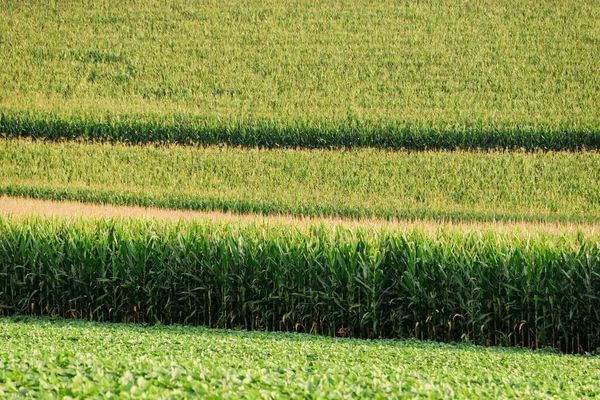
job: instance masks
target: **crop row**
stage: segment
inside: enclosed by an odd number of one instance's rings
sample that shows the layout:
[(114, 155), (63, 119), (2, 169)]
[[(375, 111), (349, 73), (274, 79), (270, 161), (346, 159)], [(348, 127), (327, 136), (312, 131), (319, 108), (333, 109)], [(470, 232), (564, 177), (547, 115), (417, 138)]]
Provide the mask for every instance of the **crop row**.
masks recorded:
[(467, 122), (446, 124), (442, 126), (422, 126), (403, 121), (378, 123), (359, 120), (328, 120), (318, 121), (280, 122), (269, 120), (253, 120), (210, 123), (200, 117), (146, 116), (126, 117), (122, 115), (99, 120), (95, 117), (70, 116), (66, 118), (51, 113), (9, 112), (0, 112), (0, 132), (6, 137), (56, 140), (67, 139), (145, 144), (149, 143), (172, 144), (221, 145), (268, 148), (322, 148), (326, 149), (367, 147), (383, 149), (428, 150), (452, 150), (511, 149), (568, 151), (600, 149), (600, 127), (593, 123), (581, 125), (566, 124), (519, 127)]
[(596, 307), (600, 285), (600, 247), (597, 241), (580, 234), (504, 234), (486, 230), (466, 232), (447, 230), (426, 233), (418, 230), (328, 228), (317, 224), (305, 232), (288, 225), (191, 223), (164, 223), (126, 219), (110, 220), (81, 220), (1, 218), (0, 223), (0, 313), (61, 316), (106, 321), (181, 323), (253, 330), (294, 331), (365, 338), (396, 337), (536, 347), (551, 346), (567, 352), (592, 351), (600, 345), (600, 310)]
[(95, 4), (44, 3), (28, 0), (21, 2), (3, 2), (0, 6), (0, 133), (27, 137), (105, 139), (136, 143), (163, 142), (242, 145), (268, 147), (364, 147), (422, 149), (513, 148), (568, 150), (600, 147), (600, 112), (597, 104), (600, 88), (597, 23), (600, 16), (600, 7), (594, 0), (538, 1), (528, 0), (509, 7), (502, 1), (477, 0), (472, 2), (439, 1), (400, 5), (386, 1), (357, 0), (350, 5), (337, 2), (235, 0), (225, 5), (198, 0), (176, 5), (154, 0), (124, 6), (116, 0)]
[(350, 151), (237, 149), (228, 147), (134, 146), (99, 144), (33, 142), (13, 139), (0, 142), (0, 194), (170, 208), (254, 213), (352, 217), (373, 217), (393, 219), (506, 220), (590, 222), (600, 221), (600, 155), (594, 152), (574, 153), (472, 152), (396, 152), (361, 149)]

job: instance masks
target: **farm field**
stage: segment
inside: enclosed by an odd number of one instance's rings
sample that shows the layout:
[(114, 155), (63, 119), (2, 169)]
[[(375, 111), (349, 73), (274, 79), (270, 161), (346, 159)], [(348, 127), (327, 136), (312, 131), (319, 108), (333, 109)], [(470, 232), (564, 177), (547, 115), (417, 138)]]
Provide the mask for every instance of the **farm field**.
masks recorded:
[(600, 396), (600, 70), (600, 3), (595, 0), (343, 1), (235, 0), (50, 2), (0, 0), (0, 398), (40, 397), (101, 398), (181, 398), (195, 395), (210, 398), (590, 398)]
[(541, 1), (435, 1), (413, 4), (384, 1), (324, 2), (255, 1), (224, 4), (210, 1), (170, 2), (151, 1), (122, 3), (112, 0), (94, 4), (5, 0), (0, 3), (0, 130), (5, 135), (56, 138), (109, 139), (130, 142), (166, 141), (275, 147), (364, 147), (429, 149), (484, 148), (517, 148), (566, 150), (600, 148), (600, 75), (598, 55), (600, 8), (595, 0)]
[(600, 246), (596, 233), (582, 231), (506, 230), (482, 227), (468, 230), (451, 226), (425, 229), (418, 226), (350, 227), (313, 223), (299, 230), (296, 224), (246, 220), (225, 222), (152, 220), (129, 218), (50, 218), (14, 215), (0, 218), (0, 276), (0, 315), (43, 315), (83, 318), (101, 321), (198, 324), (216, 327), (305, 332), (366, 338), (414, 338), (444, 341), (467, 341), (483, 345), (512, 345), (536, 348), (547, 346), (574, 353), (595, 351), (599, 344), (600, 313), (594, 305), (600, 288)]
[(0, 194), (41, 198), (210, 211), (357, 218), (452, 220), (461, 221), (490, 221), (497, 220), (593, 223), (600, 220), (600, 154), (596, 152), (398, 152), (363, 149), (347, 151), (301, 150), (264, 150), (223, 147), (133, 146), (66, 142), (56, 143), (8, 139), (0, 142)]
[(118, 398), (139, 398), (145, 395), (154, 398), (205, 396), (209, 398), (341, 398), (361, 397), (376, 398), (404, 397), (443, 398), (593, 398), (600, 395), (600, 358), (533, 352), (525, 350), (475, 347), (470, 345), (450, 345), (411, 341), (363, 341), (302, 335), (216, 330), (177, 326), (142, 327), (133, 325), (92, 323), (43, 319), (16, 320), (0, 318), (0, 336), (7, 346), (0, 346), (0, 395), (10, 397), (56, 396)]

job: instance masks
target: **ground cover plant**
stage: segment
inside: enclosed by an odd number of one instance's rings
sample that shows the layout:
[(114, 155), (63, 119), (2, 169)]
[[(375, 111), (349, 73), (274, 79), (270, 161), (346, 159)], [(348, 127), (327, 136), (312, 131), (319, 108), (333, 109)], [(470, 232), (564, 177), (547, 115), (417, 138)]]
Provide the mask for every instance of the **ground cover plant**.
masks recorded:
[(141, 327), (134, 325), (107, 324), (39, 319), (16, 320), (0, 318), (0, 337), (4, 345), (0, 347), (0, 396), (34, 397), (137, 398), (145, 396), (160, 398), (199, 396), (210, 398), (387, 398), (393, 397), (454, 398), (592, 398), (600, 395), (600, 358), (564, 355), (513, 349), (485, 348), (466, 345), (448, 345), (411, 341), (362, 341), (301, 335), (230, 331), (178, 326)]
[(101, 321), (199, 324), (217, 327), (303, 332), (364, 338), (397, 337), (536, 347), (550, 346), (566, 352), (594, 351), (600, 342), (600, 312), (596, 306), (600, 289), (600, 246), (596, 237), (582, 234), (497, 232), (493, 230), (462, 230), (379, 229), (345, 228), (315, 224), (300, 231), (294, 225), (245, 223), (178, 223), (128, 219), (71, 220), (1, 217), (0, 222), (0, 310), (3, 315), (22, 314), (74, 317)]
[(0, 142), (0, 194), (46, 198), (185, 209), (317, 216), (448, 219), (457, 220), (508, 220), (594, 222), (600, 220), (600, 155), (596, 152), (398, 152), (361, 149), (349, 151), (240, 149), (227, 147), (138, 146), (74, 143), (52, 143), (9, 139)]
[(400, 148), (488, 148), (571, 149), (600, 147), (600, 72), (599, 34), (600, 7), (595, 0), (541, 1), (440, 1), (413, 3), (362, 0), (351, 2), (236, 1), (225, 4), (203, 1), (162, 3), (158, 1), (74, 3), (4, 0), (0, 4), (0, 131), (8, 135), (57, 138), (110, 139), (131, 142), (166, 141), (277, 147), (374, 146)]

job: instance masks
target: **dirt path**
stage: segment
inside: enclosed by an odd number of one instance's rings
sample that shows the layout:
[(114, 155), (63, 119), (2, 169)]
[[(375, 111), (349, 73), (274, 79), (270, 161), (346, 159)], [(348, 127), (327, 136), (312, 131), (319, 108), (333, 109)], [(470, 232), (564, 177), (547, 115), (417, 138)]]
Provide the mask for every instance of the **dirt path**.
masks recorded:
[(490, 229), (504, 231), (522, 230), (526, 231), (565, 232), (563, 233), (580, 231), (588, 235), (600, 235), (600, 224), (543, 223), (509, 222), (441, 222), (429, 220), (415, 221), (400, 220), (390, 221), (379, 219), (352, 220), (339, 218), (295, 217), (274, 215), (238, 214), (204, 211), (177, 210), (128, 206), (119, 206), (107, 204), (94, 204), (69, 201), (35, 200), (35, 199), (0, 196), (0, 215), (84, 218), (102, 218), (125, 217), (152, 219), (198, 221), (223, 221), (234, 222), (239, 221), (277, 223), (305, 225), (317, 222), (350, 227), (359, 226), (418, 227), (429, 229), (437, 229), (441, 227), (457, 228), (468, 230)]

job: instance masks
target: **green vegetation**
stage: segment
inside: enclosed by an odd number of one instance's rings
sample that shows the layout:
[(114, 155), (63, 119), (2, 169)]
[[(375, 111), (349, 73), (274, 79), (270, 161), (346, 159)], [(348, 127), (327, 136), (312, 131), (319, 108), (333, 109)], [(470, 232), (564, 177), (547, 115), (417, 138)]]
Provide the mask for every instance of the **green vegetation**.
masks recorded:
[[(600, 353), (600, 106), (600, 3), (596, 0), (459, 0), (433, 0), (404, 4), (388, 0), (324, 1), (158, 1), (49, 2), (0, 0), (0, 195), (238, 213), (418, 220), (418, 225), (318, 222), (248, 217), (226, 222), (109, 218), (46, 218), (12, 215), (3, 206), (0, 229), (0, 397), (162, 398), (200, 396), (210, 398), (459, 398), (600, 397), (600, 357), (563, 355), (556, 353)], [(468, 227), (436, 224), (443, 221), (533, 221), (533, 229), (497, 229), (495, 223)], [(234, 329), (229, 331), (183, 326), (178, 324)], [(536, 222), (570, 223), (541, 228)]]
[(63, 199), (185, 209), (281, 214), (359, 217), (451, 219), (456, 220), (507, 220), (592, 222), (600, 220), (600, 154), (593, 152), (576, 153), (468, 152), (396, 152), (365, 149), (348, 151), (238, 149), (223, 147), (202, 148), (173, 146), (165, 147), (33, 142), (20, 140), (0, 140), (0, 193), (51, 199)]
[(0, 231), (0, 313), (63, 316), (103, 321), (151, 322), (197, 324), (216, 327), (294, 331), (367, 338), (398, 337), (536, 347), (551, 346), (567, 352), (593, 351), (600, 343), (600, 309), (596, 307), (600, 290), (600, 242), (583, 234), (503, 233), (485, 230), (467, 232), (445, 229), (435, 231), (343, 228), (315, 225), (302, 231), (293, 226), (246, 223), (172, 223), (129, 219), (109, 220), (85, 220), (1, 218)]
[(108, 139), (130, 142), (166, 141), (277, 147), (370, 146), (388, 148), (496, 148), (561, 149), (600, 148), (600, 52), (600, 5), (594, 0), (467, 1), (433, 1), (408, 4), (386, 1), (321, 2), (239, 1), (224, 4), (204, 1), (163, 3), (157, 0), (124, 3), (114, 0), (82, 4), (31, 1), (0, 1), (0, 132), (15, 136)]
[(176, 326), (143, 326), (30, 319), (23, 321), (0, 319), (0, 337), (4, 345), (0, 347), (0, 396), (38, 397), (137, 398), (144, 396), (159, 398), (202, 396), (206, 398), (360, 398), (420, 397), (432, 399), (459, 398), (592, 398), (600, 395), (600, 358), (562, 355), (523, 350), (475, 347), (467, 345), (449, 345), (408, 341), (360, 341), (291, 334), (228, 331)]

